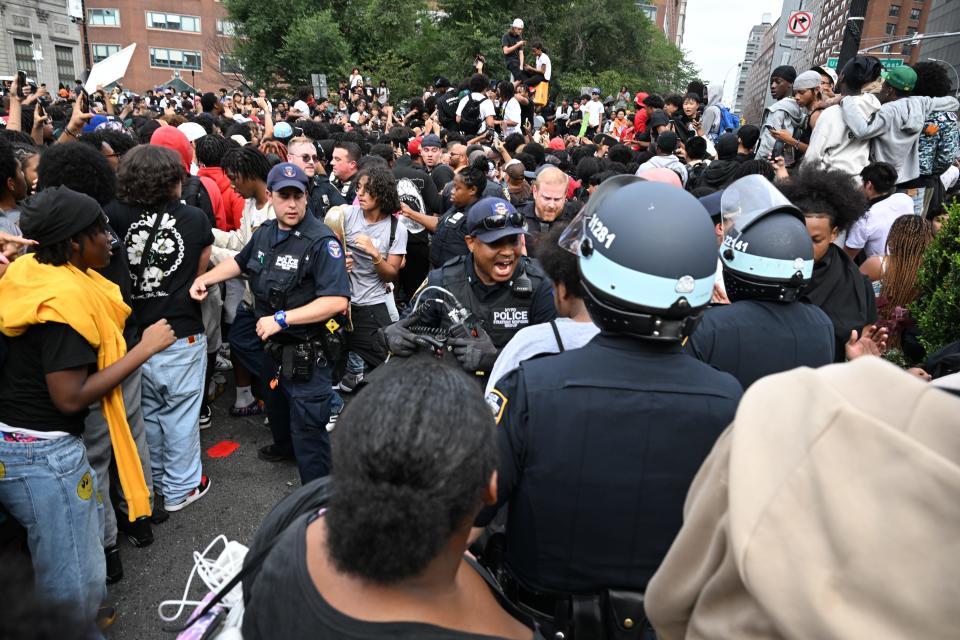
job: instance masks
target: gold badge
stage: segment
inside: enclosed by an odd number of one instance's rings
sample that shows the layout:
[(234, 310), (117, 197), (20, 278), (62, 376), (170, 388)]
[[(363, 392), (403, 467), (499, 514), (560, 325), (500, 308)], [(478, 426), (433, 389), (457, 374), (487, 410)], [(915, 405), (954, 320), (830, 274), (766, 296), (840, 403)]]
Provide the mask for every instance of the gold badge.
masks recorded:
[(89, 472), (85, 472), (77, 486), (77, 495), (83, 500), (89, 500), (93, 494), (93, 485), (91, 476)]

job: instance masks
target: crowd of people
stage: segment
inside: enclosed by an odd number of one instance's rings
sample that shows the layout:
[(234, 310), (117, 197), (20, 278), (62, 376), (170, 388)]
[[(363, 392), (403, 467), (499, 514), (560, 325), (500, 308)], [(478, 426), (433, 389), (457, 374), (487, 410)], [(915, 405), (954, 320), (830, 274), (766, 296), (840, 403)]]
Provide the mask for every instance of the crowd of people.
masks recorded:
[(950, 434), (960, 402), (941, 388), (910, 310), (925, 249), (944, 226), (960, 176), (959, 108), (945, 68), (931, 61), (884, 71), (878, 59), (859, 54), (840, 69), (777, 67), (769, 80), (773, 102), (759, 123), (743, 123), (722, 104), (721, 87), (695, 82), (670, 96), (630, 90), (561, 97), (551, 87), (555, 70), (543, 42), (527, 43), (518, 18), (501, 39), (506, 78), (486, 76), (483, 55), (463, 78), (440, 77), (405, 103), (356, 69), (325, 97), (306, 87), (283, 99), (259, 92), (97, 89), (8, 86), (0, 133), (0, 523), (3, 566), (29, 565), (38, 598), (64, 607), (76, 637), (96, 637), (118, 613), (105, 603), (108, 585), (124, 578), (118, 535), (140, 548), (154, 542), (154, 528), (202, 499), (217, 480), (204, 473), (199, 431), (215, 426), (210, 405), (228, 376), (234, 378), (231, 415), (267, 422), (272, 439), (257, 452), (264, 464), (294, 461), (306, 492), (330, 475), (335, 490), (325, 507), (292, 519), (245, 593), (244, 638), (372, 637), (509, 638), (950, 637), (954, 563), (934, 551), (949, 544), (958, 456)]

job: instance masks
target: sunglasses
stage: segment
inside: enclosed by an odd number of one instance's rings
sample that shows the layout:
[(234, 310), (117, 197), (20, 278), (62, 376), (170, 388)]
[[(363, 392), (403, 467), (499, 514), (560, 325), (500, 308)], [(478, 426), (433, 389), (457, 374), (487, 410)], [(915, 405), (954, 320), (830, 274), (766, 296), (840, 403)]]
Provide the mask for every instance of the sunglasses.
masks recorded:
[(306, 163), (311, 162), (316, 163), (319, 159), (318, 155), (314, 154), (313, 155), (307, 154), (303, 154), (299, 156), (302, 162)]
[(490, 231), (503, 229), (509, 226), (523, 228), (523, 216), (518, 212), (513, 212), (508, 214), (488, 216), (481, 221), (481, 226), (486, 230)]

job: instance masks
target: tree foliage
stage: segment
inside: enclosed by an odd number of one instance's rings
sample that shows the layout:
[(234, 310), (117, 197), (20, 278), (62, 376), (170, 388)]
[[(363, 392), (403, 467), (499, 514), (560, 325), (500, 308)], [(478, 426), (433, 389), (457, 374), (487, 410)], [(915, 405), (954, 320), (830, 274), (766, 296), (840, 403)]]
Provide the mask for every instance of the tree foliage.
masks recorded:
[(922, 264), (917, 274), (918, 300), (910, 306), (911, 315), (915, 318), (919, 328), (921, 340), (929, 355), (960, 338), (960, 204), (955, 202), (948, 207), (949, 218), (925, 251)]
[(629, 89), (663, 93), (682, 89), (695, 72), (682, 52), (666, 40), (662, 32), (631, 2), (620, 0), (565, 0), (559, 3), (542, 0), (439, 0), (436, 11), (429, 11), (425, 0), (354, 0), (345, 3), (328, 0), (287, 0), (282, 3), (264, 3), (259, 0), (223, 0), (230, 17), (236, 24), (238, 37), (235, 52), (249, 81), (261, 87), (309, 85), (310, 73), (326, 73), (329, 81), (348, 75), (352, 67), (360, 67), (362, 75), (387, 80), (395, 97), (416, 95), (439, 74), (458, 82), (470, 75), (476, 53), (485, 54), (487, 74), (495, 78), (507, 77), (499, 42), (514, 17), (522, 17), (526, 24), (524, 39), (542, 40), (553, 63), (555, 78), (553, 89), (571, 97), (582, 86), (600, 86), (605, 95), (615, 93), (624, 83)]

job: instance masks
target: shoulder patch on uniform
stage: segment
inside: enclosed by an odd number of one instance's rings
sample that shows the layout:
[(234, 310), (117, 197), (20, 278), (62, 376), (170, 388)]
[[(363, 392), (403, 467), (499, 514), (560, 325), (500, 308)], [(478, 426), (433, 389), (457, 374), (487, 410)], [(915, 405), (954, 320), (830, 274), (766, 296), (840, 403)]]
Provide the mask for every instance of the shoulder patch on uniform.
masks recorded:
[(499, 425), (504, 413), (508, 400), (499, 390), (494, 389), (486, 395), (486, 401), (494, 415), (496, 424)]
[(342, 251), (339, 242), (331, 239), (327, 244), (327, 251), (330, 256), (335, 259), (339, 259), (342, 255)]

